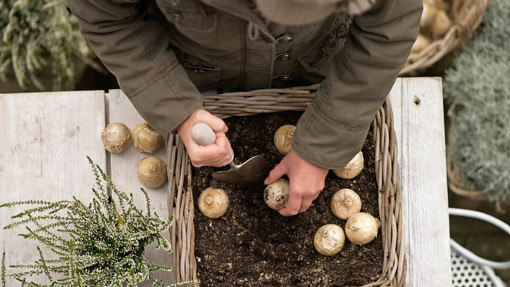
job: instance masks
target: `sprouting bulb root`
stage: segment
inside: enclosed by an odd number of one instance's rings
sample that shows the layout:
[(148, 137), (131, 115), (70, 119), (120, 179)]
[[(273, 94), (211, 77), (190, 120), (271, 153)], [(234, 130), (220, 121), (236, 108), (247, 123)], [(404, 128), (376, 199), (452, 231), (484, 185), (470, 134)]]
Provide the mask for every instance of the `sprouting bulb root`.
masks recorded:
[(319, 228), (315, 234), (314, 239), (314, 245), (316, 249), (319, 253), (323, 255), (330, 256), (334, 255), (340, 252), (344, 246), (345, 240), (345, 236), (344, 232), (340, 226), (333, 224), (326, 224)]
[(203, 191), (200, 195), (198, 199), (198, 206), (201, 213), (205, 216), (213, 219), (218, 218), (224, 215), (228, 208), (229, 204), (229, 200), (228, 196), (224, 190), (210, 187)]
[(348, 239), (353, 243), (362, 245), (370, 242), (377, 237), (377, 233), (380, 226), (380, 221), (367, 213), (361, 212), (351, 216), (347, 221), (345, 227), (345, 233)]

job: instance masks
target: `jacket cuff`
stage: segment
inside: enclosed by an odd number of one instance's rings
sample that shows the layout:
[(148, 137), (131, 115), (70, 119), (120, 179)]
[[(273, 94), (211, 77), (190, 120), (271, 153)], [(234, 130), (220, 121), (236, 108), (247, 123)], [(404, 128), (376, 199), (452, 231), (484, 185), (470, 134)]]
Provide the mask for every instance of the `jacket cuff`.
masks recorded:
[(331, 119), (313, 103), (305, 111), (298, 122), (292, 143), (293, 150), (301, 157), (308, 162), (321, 167), (335, 170), (343, 168), (362, 148), (370, 127), (370, 124), (361, 127), (351, 128), (337, 124)]
[(140, 114), (148, 124), (162, 135), (175, 132), (176, 128), (196, 110), (203, 108), (203, 102), (200, 93), (196, 87), (192, 84), (182, 66), (176, 63), (165, 70), (149, 86), (145, 86), (144, 89), (137, 91), (132, 96), (127, 94), (130, 100)]

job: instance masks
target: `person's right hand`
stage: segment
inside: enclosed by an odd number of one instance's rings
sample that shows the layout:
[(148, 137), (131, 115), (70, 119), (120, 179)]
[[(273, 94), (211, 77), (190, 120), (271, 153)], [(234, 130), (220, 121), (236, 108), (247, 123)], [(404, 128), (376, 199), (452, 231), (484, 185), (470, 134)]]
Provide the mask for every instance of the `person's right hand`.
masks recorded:
[[(219, 167), (228, 165), (233, 156), (233, 152), (228, 139), (225, 134), (228, 129), (225, 123), (221, 118), (217, 117), (202, 109), (193, 112), (176, 130), (182, 139), (192, 163), (194, 167), (209, 166)], [(216, 134), (216, 143), (205, 146), (200, 145), (194, 141), (191, 135), (191, 128), (197, 123), (204, 123), (210, 126)]]

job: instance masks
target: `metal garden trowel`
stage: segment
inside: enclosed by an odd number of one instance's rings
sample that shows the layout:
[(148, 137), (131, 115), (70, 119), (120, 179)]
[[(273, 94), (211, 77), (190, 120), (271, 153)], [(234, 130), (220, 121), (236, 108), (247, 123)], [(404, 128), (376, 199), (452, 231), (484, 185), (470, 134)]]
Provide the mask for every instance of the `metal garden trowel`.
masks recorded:
[[(270, 170), (269, 164), (262, 155), (257, 155), (238, 165), (233, 162), (235, 156), (233, 156), (229, 163), (231, 169), (224, 171), (219, 171), (212, 174), (213, 178), (217, 180), (238, 185), (262, 185)], [(199, 145), (207, 145), (215, 143), (216, 137), (214, 131), (207, 124), (201, 123), (197, 123), (192, 128), (192, 137)]]

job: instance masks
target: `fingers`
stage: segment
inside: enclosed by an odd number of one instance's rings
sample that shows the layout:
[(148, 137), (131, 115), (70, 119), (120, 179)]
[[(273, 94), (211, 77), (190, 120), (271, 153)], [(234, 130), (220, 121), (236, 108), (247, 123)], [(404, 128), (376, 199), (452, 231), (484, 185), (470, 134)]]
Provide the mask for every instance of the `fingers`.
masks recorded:
[(291, 180), (289, 184), (289, 199), (286, 207), (280, 210), (280, 214), (284, 216), (290, 216), (295, 215), (308, 209), (312, 203), (314, 199), (320, 192), (320, 190), (317, 190), (312, 186), (304, 184), (304, 182), (300, 180), (291, 181)]
[(299, 211), (299, 213), (306, 211), (311, 205), (312, 203), (319, 194), (318, 192), (317, 195), (313, 197), (303, 197)]
[(264, 184), (268, 185), (269, 184), (276, 182), (277, 180), (281, 178), (281, 176), (287, 173), (287, 169), (284, 163), (282, 162), (281, 161), (278, 165), (273, 168), (266, 179), (264, 180)]
[(221, 132), (221, 134), (217, 136), (215, 143), (210, 145), (204, 146), (198, 145), (194, 146), (193, 153), (189, 152), (192, 163), (195, 167), (208, 166), (220, 167), (223, 166), (228, 165), (233, 156), (233, 151), (229, 142), (225, 134)]
[(282, 175), (287, 174), (289, 179), (289, 197), (286, 208), (280, 210), (280, 215), (287, 216), (295, 215), (308, 209), (324, 187), (325, 178), (329, 169), (311, 164), (307, 162), (291, 150), (285, 157), (270, 173), (264, 182), (266, 185), (277, 181)]
[[(198, 110), (194, 112), (179, 126), (177, 130), (185, 145), (192, 164), (196, 167), (207, 166), (221, 167), (227, 165), (234, 155), (228, 139), (225, 134), (228, 129), (224, 121), (220, 118), (215, 116), (204, 110)], [(195, 124), (200, 122), (208, 125), (215, 131), (216, 139), (213, 144), (201, 146), (193, 140), (191, 134), (191, 129)]]
[(210, 126), (216, 133), (226, 133), (228, 129), (224, 121), (220, 118), (204, 110), (198, 110), (194, 112), (194, 119), (195, 123), (201, 122), (206, 124)]
[(296, 192), (290, 192), (288, 201), (287, 205), (288, 206), (284, 208), (279, 210), (280, 214), (283, 216), (289, 216), (296, 215), (299, 211), (300, 210), (303, 198), (301, 194), (297, 194)]
[(313, 195), (308, 195), (296, 192), (290, 192), (287, 207), (282, 209), (279, 211), (282, 216), (292, 216), (305, 211), (310, 207), (312, 203), (318, 196), (320, 191)]

